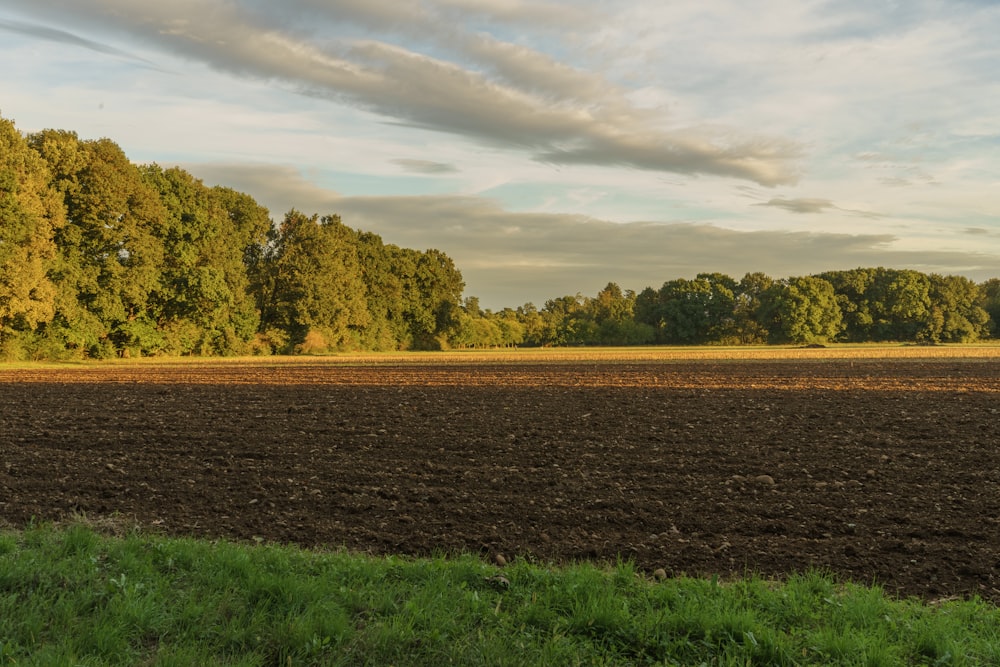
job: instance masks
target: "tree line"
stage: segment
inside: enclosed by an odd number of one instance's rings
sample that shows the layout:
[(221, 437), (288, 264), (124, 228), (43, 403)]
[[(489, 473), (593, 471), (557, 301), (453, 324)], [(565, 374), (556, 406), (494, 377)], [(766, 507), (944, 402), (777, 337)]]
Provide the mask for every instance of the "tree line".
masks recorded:
[(494, 312), (482, 309), (474, 296), (463, 299), (463, 276), (446, 253), (433, 249), (418, 251), (385, 243), (378, 235), (346, 227), (337, 215), (317, 216), (291, 209), (277, 224), (251, 196), (225, 187), (208, 187), (183, 169), (133, 164), (110, 139), (82, 140), (72, 131), (50, 130), (23, 135), (10, 120), (0, 119), (0, 358), (101, 358), (138, 355), (222, 355), (546, 345), (738, 344), (852, 341), (968, 342), (988, 337), (1000, 318), (1000, 279), (977, 284), (966, 278), (883, 268), (858, 269), (778, 280), (755, 272), (736, 280), (719, 272), (674, 280), (635, 294), (611, 282), (594, 297), (572, 295)]
[(347, 228), (337, 215), (310, 216), (292, 209), (277, 225), (251, 196), (223, 187), (208, 187), (183, 169), (133, 164), (111, 139), (82, 140), (72, 131), (50, 130), (22, 136), (11, 121), (0, 118), (0, 358), (101, 358), (138, 355), (220, 355), (319, 352), (346, 349), (436, 349), (449, 343), (465, 283), (451, 259), (437, 249), (418, 251), (384, 243), (378, 235)]
[(990, 337), (1000, 319), (1000, 280), (994, 278), (978, 284), (966, 278), (878, 267), (828, 272), (810, 276), (775, 279), (762, 273), (749, 273), (739, 280), (720, 273), (703, 273), (692, 279), (667, 280), (659, 289), (649, 287), (638, 293), (623, 290), (611, 282), (594, 297), (571, 295), (547, 301), (541, 310), (531, 304), (494, 313), (480, 309), (475, 299), (466, 299), (458, 316), (463, 325), (458, 343), (470, 346), (531, 345), (535, 346), (664, 344), (681, 345), (802, 344), (836, 342), (968, 343)]

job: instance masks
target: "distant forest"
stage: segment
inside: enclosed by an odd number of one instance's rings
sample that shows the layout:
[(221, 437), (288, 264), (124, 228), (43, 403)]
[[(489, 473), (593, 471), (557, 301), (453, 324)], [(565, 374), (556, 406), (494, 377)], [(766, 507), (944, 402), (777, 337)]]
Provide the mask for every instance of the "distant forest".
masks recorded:
[(965, 278), (883, 268), (862, 268), (780, 280), (755, 272), (738, 280), (715, 272), (672, 281), (637, 293), (610, 283), (594, 297), (572, 295), (494, 312), (482, 309), (475, 297), (464, 298), (462, 273), (445, 253), (434, 249), (419, 251), (384, 243), (378, 235), (346, 227), (337, 215), (309, 215), (291, 209), (278, 224), (251, 196), (223, 187), (208, 187), (183, 169), (133, 164), (111, 139), (81, 140), (73, 131), (49, 130), (23, 136), (10, 120), (0, 119), (0, 359), (68, 359), (150, 355), (224, 355), (320, 353), (329, 351), (428, 349), (512, 346), (811, 343), (832, 341), (971, 342), (991, 336), (1000, 321), (1000, 279), (977, 283)]

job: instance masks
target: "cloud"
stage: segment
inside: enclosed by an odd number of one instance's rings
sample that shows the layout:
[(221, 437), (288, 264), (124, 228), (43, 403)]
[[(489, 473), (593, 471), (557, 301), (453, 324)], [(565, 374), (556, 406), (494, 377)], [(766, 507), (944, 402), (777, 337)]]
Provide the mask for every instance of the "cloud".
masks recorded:
[(583, 3), (579, 3), (569, 11), (565, 5), (549, 2), (526, 2), (519, 0), (437, 0), (437, 5), (446, 9), (460, 10), (463, 15), (478, 15), (491, 20), (520, 25), (560, 27), (564, 29), (568, 27), (576, 27), (589, 24), (595, 20), (597, 13)]
[(882, 217), (878, 214), (868, 211), (849, 209), (838, 206), (828, 199), (810, 198), (796, 198), (792, 199), (778, 198), (773, 198), (766, 202), (754, 205), (759, 206), (774, 207), (798, 214), (818, 214), (829, 210), (833, 210), (848, 213), (852, 215), (869, 218), (875, 218)]
[(756, 205), (761, 206), (767, 206), (779, 208), (795, 213), (803, 214), (810, 213), (822, 213), (824, 210), (837, 208), (830, 200), (824, 199), (815, 199), (803, 198), (795, 199), (773, 198), (767, 202)]
[(438, 248), (453, 258), (466, 279), (466, 294), (479, 296), (484, 307), (496, 309), (531, 301), (540, 306), (547, 299), (573, 293), (595, 294), (611, 280), (628, 290), (659, 286), (667, 280), (715, 271), (739, 277), (748, 272), (762, 271), (777, 278), (864, 266), (889, 266), (949, 274), (959, 273), (981, 281), (994, 274), (1000, 255), (970, 252), (895, 250), (896, 236), (889, 234), (840, 234), (772, 230), (745, 232), (708, 224), (650, 222), (614, 223), (583, 215), (508, 211), (491, 198), (450, 195), (377, 197), (345, 197), (308, 183), (295, 168), (266, 166), (188, 165), (189, 171), (210, 183), (220, 183), (248, 193), (273, 210), (285, 211), (293, 207), (308, 213), (338, 213), (348, 226), (378, 233), (385, 242), (418, 249)]
[(454, 173), (459, 171), (454, 165), (425, 160), (411, 159), (396, 159), (391, 162), (400, 166), (406, 171), (413, 173), (433, 175), (441, 174)]
[(202, 163), (182, 163), (178, 165), (210, 186), (219, 185), (232, 188), (250, 195), (261, 205), (267, 207), (273, 219), (278, 219), (293, 208), (308, 213), (336, 213), (336, 204), (343, 199), (336, 191), (318, 187), (307, 180), (298, 168), (290, 165)]
[(151, 65), (149, 61), (122, 50), (91, 40), (83, 38), (71, 33), (41, 25), (16, 21), (0, 20), (0, 30), (11, 32), (35, 38), (82, 48)]
[[(436, 25), (434, 7), (381, 2), (368, 6), (343, 0), (326, 5), (313, 1), (296, 3), (309, 9), (309, 25), (293, 24), (284, 2), (278, 11), (265, 4), (194, 0), (138, 5), (130, 0), (14, 0), (24, 10), (54, 21), (85, 21), (97, 29), (121, 31), (145, 44), (154, 44), (180, 57), (240, 76), (277, 82), (302, 92), (371, 111), (395, 123), (465, 137), (479, 143), (527, 152), (536, 159), (548, 163), (631, 167), (636, 169), (737, 178), (769, 186), (796, 182), (802, 149), (793, 141), (730, 128), (678, 126), (676, 119), (635, 106), (615, 82), (583, 72), (532, 49), (458, 27), (430, 29), (423, 39), (432, 43), (409, 48), (402, 39), (383, 41), (403, 33), (412, 41), (413, 26), (405, 27), (407, 17), (417, 26)], [(394, 30), (371, 39), (318, 29), (323, 26), (335, 30), (344, 15), (363, 26)], [(487, 6), (493, 14), (523, 15), (530, 6), (494, 1)]]

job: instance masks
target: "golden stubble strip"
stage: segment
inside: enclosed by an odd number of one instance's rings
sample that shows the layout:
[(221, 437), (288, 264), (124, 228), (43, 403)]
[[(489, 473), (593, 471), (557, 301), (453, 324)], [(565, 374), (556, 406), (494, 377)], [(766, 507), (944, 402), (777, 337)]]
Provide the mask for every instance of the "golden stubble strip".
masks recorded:
[[(632, 351), (574, 351), (575, 359), (560, 351), (549, 354), (507, 352), (501, 353), (418, 355), (360, 355), (313, 358), (282, 358), (223, 360), (148, 360), (88, 364), (0, 366), (0, 383), (78, 384), (83, 383), (133, 383), (175, 385), (315, 385), (385, 387), (467, 387), (580, 388), (584, 387), (707, 390), (754, 390), (821, 391), (866, 390), (881, 391), (1000, 392), (1000, 358), (986, 355), (947, 356), (935, 353), (923, 356), (832, 356), (829, 350), (784, 350), (785, 355), (753, 358), (736, 358), (717, 353), (714, 357), (692, 358), (693, 353), (672, 351), (648, 352), (637, 358), (615, 357), (610, 352), (637, 355)], [(995, 350), (999, 348), (967, 348), (972, 351)], [(798, 356), (806, 351), (813, 356)]]

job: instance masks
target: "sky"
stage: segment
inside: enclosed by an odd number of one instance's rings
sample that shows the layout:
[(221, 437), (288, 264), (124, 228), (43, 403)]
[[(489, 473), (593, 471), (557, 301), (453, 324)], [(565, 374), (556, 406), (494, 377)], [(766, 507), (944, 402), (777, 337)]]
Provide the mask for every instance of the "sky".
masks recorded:
[(876, 265), (971, 277), (978, 281), (1000, 276), (1000, 18), (1000, 0), (619, 0), (0, 0), (0, 114), (26, 133), (52, 127), (76, 131), (82, 139), (111, 138), (136, 162), (182, 167), (209, 185), (224, 185), (251, 195), (279, 221), (288, 210), (339, 215), (349, 227), (377, 232), (385, 242), (418, 249), (436, 248), (451, 256), (465, 278), (467, 294), (493, 310), (579, 293), (592, 297), (609, 282), (637, 291), (703, 272), (722, 272), (737, 278), (757, 270), (778, 278)]

